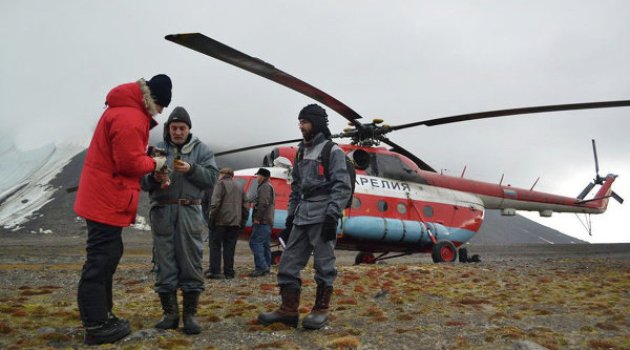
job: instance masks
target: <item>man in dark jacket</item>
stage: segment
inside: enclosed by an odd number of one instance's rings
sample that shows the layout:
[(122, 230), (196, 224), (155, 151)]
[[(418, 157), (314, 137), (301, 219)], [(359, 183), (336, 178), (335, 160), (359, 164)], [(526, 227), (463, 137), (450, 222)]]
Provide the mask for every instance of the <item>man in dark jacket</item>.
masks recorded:
[(309, 329), (319, 329), (328, 322), (328, 310), (333, 288), (333, 283), (337, 274), (334, 251), (339, 220), (342, 216), (342, 212), (350, 198), (352, 190), (344, 152), (336, 144), (332, 147), (328, 167), (329, 178), (324, 174), (321, 155), (324, 145), (330, 141), (331, 134), (327, 125), (328, 121), (326, 111), (318, 105), (312, 103), (301, 110), (298, 117), (303, 138), (299, 146), (302, 150), (295, 159), (292, 174), (293, 179), (287, 212), (286, 228), (291, 231), (287, 244), (280, 261), (277, 277), (282, 303), (278, 310), (259, 314), (258, 321), (266, 326), (279, 321), (296, 328), (299, 318), (298, 309), (300, 300), (301, 286), (300, 274), (312, 253), (314, 258), (315, 278), (317, 285), (315, 305), (302, 322), (303, 327)]
[(87, 229), (87, 258), (82, 269), (77, 298), (81, 318), (85, 331), (85, 343), (90, 345), (115, 342), (131, 332), (128, 321), (113, 316), (112, 284), (113, 276), (123, 253), (122, 228), (135, 222), (140, 189), (139, 182), (142, 176), (162, 167), (165, 161), (164, 157), (152, 158), (146, 154), (150, 128), (158, 123), (152, 118), (170, 104), (172, 86), (170, 78), (165, 75), (156, 75), (147, 82), (143, 79), (114, 87), (106, 97), (106, 109), (98, 123), (86, 155), (74, 207), (76, 214), (86, 219)]
[[(212, 195), (208, 213), (210, 232), (209, 244), (210, 256), (210, 265), (209, 269), (206, 273), (206, 277), (212, 279), (234, 278), (235, 274), (234, 269), (234, 255), (236, 244), (238, 239), (239, 229), (243, 228), (247, 221), (249, 213), (249, 204), (247, 200), (247, 196), (241, 184), (233, 180), (234, 172), (230, 167), (221, 169), (218, 182), (214, 188)], [(223, 274), (221, 274), (221, 258), (223, 255)]]
[(254, 201), (252, 217), (253, 225), (253, 230), (250, 239), (249, 245), (254, 257), (255, 269), (250, 275), (250, 277), (259, 277), (269, 273), (271, 265), (271, 256), (270, 243), (275, 211), (275, 194), (274, 189), (270, 182), (270, 171), (265, 168), (261, 168), (256, 172), (257, 180), (257, 193)]
[(202, 263), (203, 246), (202, 235), (205, 224), (201, 207), (201, 200), (205, 189), (214, 185), (218, 171), (213, 154), (207, 146), (190, 133), (191, 121), (188, 113), (183, 107), (176, 107), (170, 115), (164, 127), (164, 140), (156, 146), (166, 151), (167, 167), (142, 177), (141, 188), (149, 193), (151, 201), (150, 218), (154, 244), (154, 255), (156, 266), (155, 290), (159, 295), (163, 310), (163, 318), (154, 326), (159, 329), (176, 329), (179, 324), (179, 315), (177, 299), (177, 288), (183, 291), (183, 313), (184, 333), (189, 334), (198, 334), (202, 330), (195, 317), (200, 293), (204, 290)]

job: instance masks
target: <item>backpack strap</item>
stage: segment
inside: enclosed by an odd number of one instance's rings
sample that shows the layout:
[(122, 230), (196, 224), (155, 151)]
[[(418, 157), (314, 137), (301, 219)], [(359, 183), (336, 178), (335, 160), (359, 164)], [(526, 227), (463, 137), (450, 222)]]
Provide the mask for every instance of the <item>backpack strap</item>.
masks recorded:
[(327, 181), (330, 181), (331, 176), (329, 171), (330, 165), (330, 158), (333, 146), (337, 144), (332, 141), (328, 140), (327, 139), (327, 143), (324, 146), (321, 152), (322, 162), (322, 164), (324, 169), (324, 173)]

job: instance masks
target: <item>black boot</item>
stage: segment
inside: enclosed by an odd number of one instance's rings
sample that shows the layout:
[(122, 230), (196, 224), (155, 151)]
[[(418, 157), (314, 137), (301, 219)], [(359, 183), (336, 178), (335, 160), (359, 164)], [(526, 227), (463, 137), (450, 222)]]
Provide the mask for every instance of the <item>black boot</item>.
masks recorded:
[(280, 286), (280, 294), (282, 299), (282, 303), (278, 309), (274, 311), (259, 314), (258, 318), (259, 324), (268, 325), (279, 322), (292, 327), (297, 327), (299, 319), (298, 307), (299, 307), (301, 289), (291, 286)]
[(163, 316), (159, 322), (155, 324), (154, 328), (165, 330), (168, 329), (177, 329), (179, 325), (179, 314), (177, 298), (177, 292), (165, 293), (159, 293), (159, 295), (163, 311)]
[(201, 332), (201, 328), (199, 324), (196, 319), (196, 313), (200, 292), (183, 292), (183, 311), (184, 333), (189, 334), (198, 334)]
[(319, 329), (323, 327), (328, 321), (328, 312), (331, 296), (332, 296), (333, 288), (332, 286), (326, 286), (322, 284), (318, 284), (316, 292), (316, 299), (315, 304), (312, 309), (310, 313), (305, 317), (302, 323), (303, 327), (307, 329)]
[(107, 321), (100, 325), (92, 327), (85, 327), (85, 332), (84, 343), (87, 345), (96, 345), (100, 344), (113, 343), (125, 337), (131, 333), (131, 329), (128, 322), (123, 322), (110, 318)]

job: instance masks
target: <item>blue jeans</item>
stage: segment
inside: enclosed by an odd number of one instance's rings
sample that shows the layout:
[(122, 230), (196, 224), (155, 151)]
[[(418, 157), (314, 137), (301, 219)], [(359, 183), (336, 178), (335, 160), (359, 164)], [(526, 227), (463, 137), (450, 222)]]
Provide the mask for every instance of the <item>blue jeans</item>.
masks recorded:
[(271, 231), (271, 225), (263, 224), (253, 224), (253, 231), (251, 235), (249, 244), (254, 257), (254, 261), (256, 270), (267, 271), (271, 268), (271, 251), (270, 247)]

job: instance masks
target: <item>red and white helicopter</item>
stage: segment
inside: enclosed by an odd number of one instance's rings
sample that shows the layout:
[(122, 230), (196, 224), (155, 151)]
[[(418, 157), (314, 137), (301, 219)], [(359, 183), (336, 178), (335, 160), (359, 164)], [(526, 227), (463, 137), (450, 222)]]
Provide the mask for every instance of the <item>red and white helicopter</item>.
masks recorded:
[[(288, 74), (261, 60), (238, 51), (200, 33), (167, 35), (166, 39), (266, 78), (308, 96), (332, 109), (350, 122), (350, 127), (332, 138), (349, 138), (351, 143), (339, 145), (354, 162), (357, 170), (356, 185), (352, 206), (344, 211), (343, 219), (338, 229), (337, 249), (359, 251), (355, 263), (372, 263), (376, 261), (416, 253), (431, 253), (434, 262), (451, 262), (456, 260), (467, 261), (467, 250), (459, 247), (471, 239), (480, 230), (486, 209), (499, 209), (503, 215), (512, 216), (517, 210), (538, 211), (541, 216), (548, 217), (554, 212), (597, 214), (605, 212), (610, 196), (622, 203), (623, 199), (611, 189), (617, 175), (600, 176), (595, 144), (593, 140), (596, 169), (596, 178), (575, 198), (440, 174), (416, 156), (385, 136), (390, 132), (421, 125), (430, 126), (485, 118), (559, 111), (630, 106), (630, 100), (610, 101), (530, 107), (475, 113), (440, 118), (393, 126), (383, 124), (381, 120), (375, 119), (370, 123), (360, 123), (361, 116), (343, 103), (315, 87)], [(275, 147), (264, 159), (263, 164), (271, 171), (271, 180), (276, 192), (276, 209), (273, 230), (275, 238), (283, 228), (287, 213), (287, 203), (290, 192), (290, 169), (297, 150), (296, 146)], [(250, 193), (255, 193), (255, 168), (236, 171), (235, 178), (243, 183)], [(300, 138), (262, 144), (216, 153), (218, 156), (255, 149), (299, 142)], [(593, 198), (585, 199), (596, 184), (601, 186)], [(243, 236), (251, 234), (251, 217)], [(279, 259), (280, 252), (274, 253), (274, 260)], [(389, 145), (389, 149), (378, 145)]]

